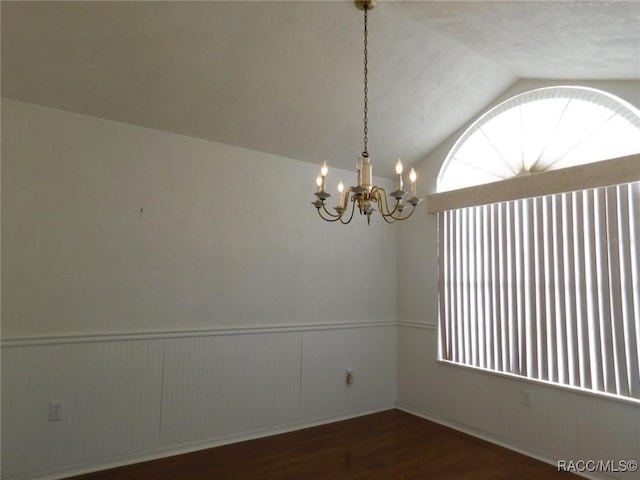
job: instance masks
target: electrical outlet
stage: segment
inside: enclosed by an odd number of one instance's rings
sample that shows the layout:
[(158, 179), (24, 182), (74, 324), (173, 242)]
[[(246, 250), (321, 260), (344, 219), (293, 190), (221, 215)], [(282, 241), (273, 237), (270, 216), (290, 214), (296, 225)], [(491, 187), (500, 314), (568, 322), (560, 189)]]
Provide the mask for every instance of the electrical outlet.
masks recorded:
[(58, 421), (62, 420), (63, 406), (63, 402), (59, 401), (55, 402), (50, 402), (49, 407), (49, 421)]
[(349, 370), (346, 371), (346, 381), (347, 385), (352, 385), (354, 382), (354, 376), (353, 371), (349, 369)]
[(530, 391), (524, 390), (522, 392), (522, 404), (528, 407), (532, 407), (532, 395)]

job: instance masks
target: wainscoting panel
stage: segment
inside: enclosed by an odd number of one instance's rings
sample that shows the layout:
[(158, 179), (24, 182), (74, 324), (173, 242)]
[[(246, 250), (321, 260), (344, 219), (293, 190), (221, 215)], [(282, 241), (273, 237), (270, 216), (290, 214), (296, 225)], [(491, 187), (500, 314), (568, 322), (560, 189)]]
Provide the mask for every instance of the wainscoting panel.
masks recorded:
[[(346, 415), (360, 411), (369, 411), (393, 407), (395, 400), (395, 367), (396, 363), (395, 346), (395, 327), (384, 326), (376, 328), (359, 328), (336, 330), (313, 331), (303, 332), (302, 383), (302, 409), (304, 418), (317, 419), (334, 416), (338, 414)], [(352, 385), (346, 385), (346, 369), (351, 369), (355, 377)]]
[(300, 332), (286, 332), (255, 335), (232, 335), (185, 338), (167, 341), (162, 408), (162, 444), (172, 445), (212, 438), (221, 438), (276, 426), (286, 425), (300, 421)]
[[(40, 472), (53, 471), (73, 465), (97, 462), (132, 453), (150, 450), (158, 445), (163, 346), (161, 341), (119, 341), (13, 347), (2, 348), (2, 478), (7, 479)], [(62, 420), (50, 422), (48, 418), (50, 401), (63, 401)]]
[[(588, 458), (620, 460), (633, 460), (640, 463), (640, 406), (625, 404), (612, 405), (608, 408), (602, 408), (601, 400), (596, 397), (584, 397), (576, 410), (576, 423), (579, 429), (576, 450), (580, 453), (581, 457)], [(620, 472), (616, 478), (625, 480), (640, 479), (640, 471)], [(576, 456), (572, 458), (581, 458)]]
[[(32, 339), (3, 339), (2, 344), (2, 480), (58, 479), (73, 475), (300, 428), (393, 407), (395, 399), (395, 324), (385, 323), (271, 327), (182, 332)], [(63, 401), (63, 420), (50, 422), (48, 417), (50, 401)], [(346, 368), (353, 368), (355, 384), (346, 386)]]

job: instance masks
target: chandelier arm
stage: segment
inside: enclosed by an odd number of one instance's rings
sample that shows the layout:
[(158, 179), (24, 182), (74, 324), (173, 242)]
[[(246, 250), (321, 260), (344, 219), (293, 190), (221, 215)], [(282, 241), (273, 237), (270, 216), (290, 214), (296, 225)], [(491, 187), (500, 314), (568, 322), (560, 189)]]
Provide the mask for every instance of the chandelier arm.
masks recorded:
[(406, 216), (402, 217), (397, 217), (390, 215), (387, 216), (390, 217), (397, 221), (400, 221), (405, 220), (412, 216), (415, 210), (415, 206), (412, 205), (412, 210)]
[[(344, 221), (342, 217), (345, 215), (342, 215), (341, 214), (340, 221), (341, 223), (346, 225), (350, 223), (354, 216), (355, 208), (355, 200), (351, 202), (352, 204), (351, 213), (348, 220), (346, 221)], [(345, 206), (345, 210), (346, 212), (346, 208)], [(343, 213), (344, 214), (344, 210)]]
[[(389, 209), (388, 202), (388, 198), (386, 190), (384, 188), (375, 186), (374, 190), (377, 195), (378, 211), (385, 217), (389, 216), (393, 216), (396, 212), (398, 210), (399, 202), (397, 202), (395, 208), (392, 210)], [(384, 208), (382, 201), (384, 197)]]
[[(389, 211), (387, 202), (386, 193), (383, 188), (376, 186), (372, 190), (372, 194), (376, 199), (377, 207), (379, 212), (384, 216), (388, 215)], [(384, 195), (384, 204), (383, 201), (383, 193)], [(385, 206), (386, 208), (386, 214), (385, 211)]]
[[(407, 219), (412, 215), (415, 210), (416, 205), (412, 205), (412, 208), (409, 214), (403, 217), (401, 211), (399, 215), (395, 216), (396, 212), (398, 212), (399, 203), (400, 204), (398, 200), (395, 207), (391, 212), (388, 206), (388, 199), (386, 191), (381, 187), (375, 186), (372, 192), (376, 196), (378, 205), (378, 209), (381, 214), (385, 220), (389, 223), (394, 223), (395, 221), (399, 221)], [(382, 198), (384, 198), (385, 207), (382, 206)], [(394, 220), (394, 222), (388, 221), (388, 217)], [(386, 213), (383, 211), (386, 207)]]
[[(395, 218), (388, 215), (384, 215), (383, 213), (382, 217), (386, 223), (391, 224), (395, 223), (399, 220)], [(391, 221), (390, 219), (391, 217)]]
[(344, 221), (344, 213), (346, 210), (346, 205), (344, 210), (339, 214), (333, 214), (327, 210), (323, 203), (322, 209), (325, 213), (324, 215), (320, 208), (316, 208), (320, 217), (324, 220), (328, 222), (334, 222), (339, 221), (343, 224), (349, 224), (353, 218), (355, 210), (355, 200), (352, 203), (351, 213), (348, 220)]
[[(387, 193), (384, 189), (380, 189), (384, 195), (384, 209), (385, 207), (387, 214), (385, 215), (389, 216), (393, 216), (393, 215), (397, 210), (400, 202), (396, 202), (395, 208), (392, 210), (389, 209), (388, 202), (388, 197)], [(382, 207), (382, 202), (380, 202), (380, 207)], [(384, 217), (385, 214), (381, 211)]]
[(322, 203), (322, 208), (324, 211), (329, 217), (337, 219), (341, 217), (343, 215), (340, 213), (334, 214), (329, 211), (326, 207), (325, 202)]
[(411, 217), (415, 211), (416, 207), (415, 205), (412, 205), (412, 209), (406, 217), (401, 218), (401, 220), (403, 220), (407, 219)]
[(317, 209), (317, 210), (320, 217), (324, 220), (328, 222), (335, 222), (339, 220), (340, 220), (340, 216), (336, 216), (331, 214), (325, 209), (323, 210), (331, 215), (331, 217), (327, 217), (324, 215), (322, 213), (320, 208)]

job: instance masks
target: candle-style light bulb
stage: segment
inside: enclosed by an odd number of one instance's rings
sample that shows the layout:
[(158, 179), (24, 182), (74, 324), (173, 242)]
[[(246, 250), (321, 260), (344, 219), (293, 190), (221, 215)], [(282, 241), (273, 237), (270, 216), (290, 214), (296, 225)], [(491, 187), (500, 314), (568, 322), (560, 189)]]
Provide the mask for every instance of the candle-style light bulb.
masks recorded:
[(328, 171), (328, 169), (325, 161), (322, 166), (321, 169), (321, 184), (320, 188), (323, 193), (326, 189), (326, 178)]
[(317, 191), (319, 192), (321, 191), (322, 181), (322, 177), (320, 176), (319, 175), (316, 179)]
[(416, 197), (416, 182), (417, 176), (415, 171), (414, 168), (411, 168), (409, 177), (411, 182), (411, 193), (412, 197)]
[(403, 187), (403, 181), (402, 176), (403, 168), (402, 163), (400, 159), (399, 158), (395, 168), (396, 173), (398, 176), (397, 186), (396, 186), (398, 191), (401, 191)]
[(338, 206), (342, 206), (344, 198), (343, 194), (344, 190), (344, 184), (340, 181), (338, 185), (338, 193), (339, 191), (338, 198)]

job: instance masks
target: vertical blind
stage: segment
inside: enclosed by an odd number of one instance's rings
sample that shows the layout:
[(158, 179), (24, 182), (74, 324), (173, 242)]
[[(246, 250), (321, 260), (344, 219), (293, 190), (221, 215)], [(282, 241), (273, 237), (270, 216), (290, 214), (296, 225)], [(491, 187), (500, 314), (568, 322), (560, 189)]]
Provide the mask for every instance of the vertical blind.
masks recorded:
[(640, 182), (625, 184), (439, 212), (439, 277), (440, 358), (451, 362), (640, 400)]

